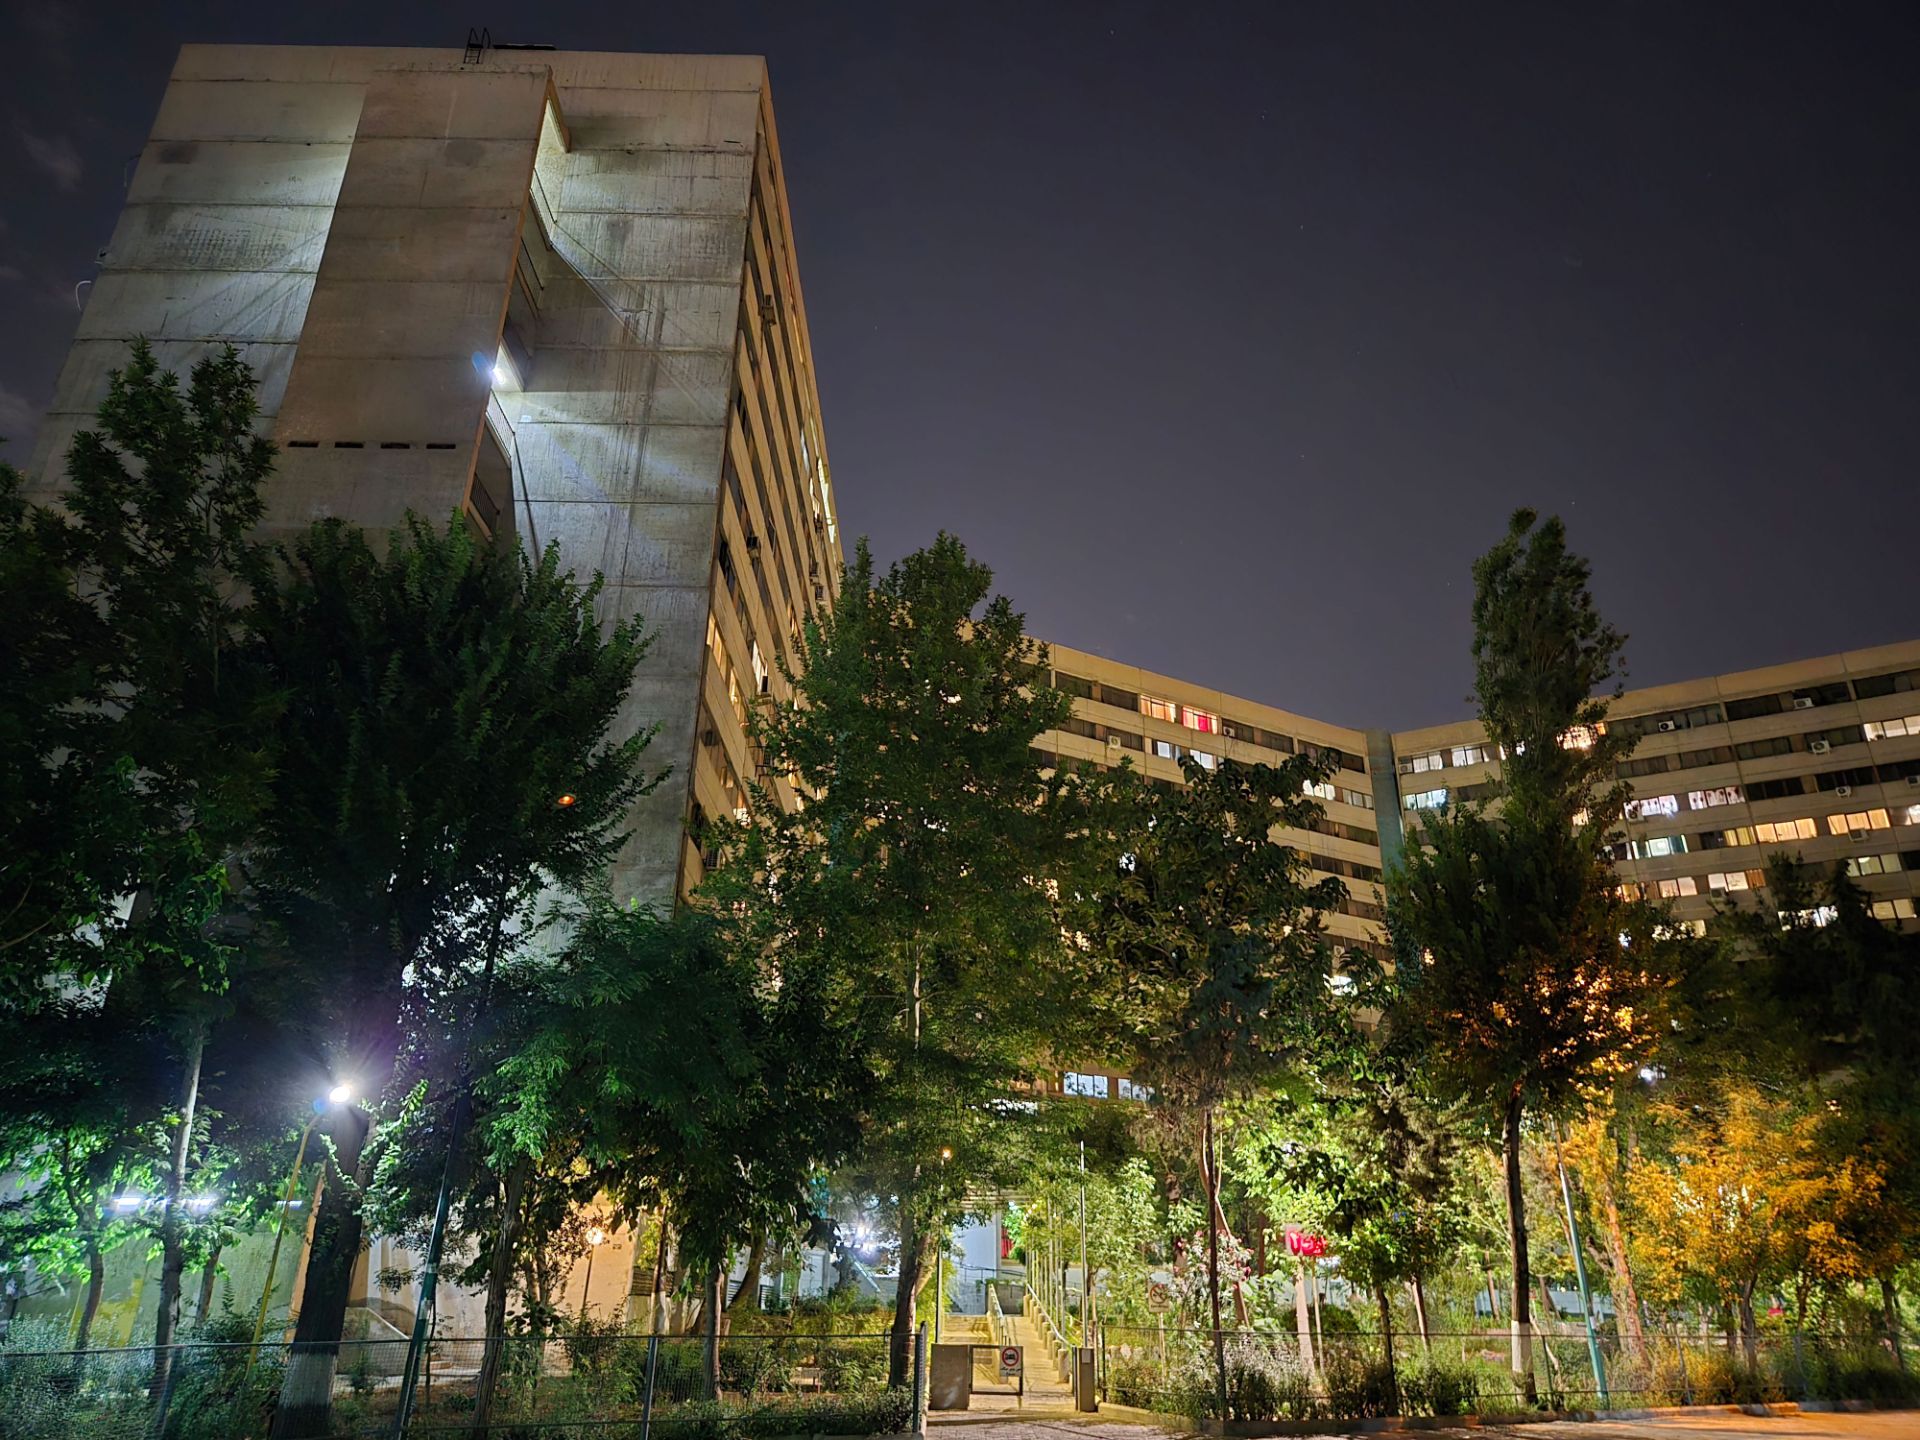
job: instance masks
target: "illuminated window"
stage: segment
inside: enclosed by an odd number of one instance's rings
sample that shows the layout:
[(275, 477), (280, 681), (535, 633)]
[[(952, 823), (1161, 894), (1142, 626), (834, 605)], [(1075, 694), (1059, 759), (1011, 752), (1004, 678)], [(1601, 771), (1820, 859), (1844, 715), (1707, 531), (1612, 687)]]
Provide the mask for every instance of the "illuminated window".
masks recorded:
[(770, 673), (756, 640), (750, 643), (750, 662), (755, 677), (757, 689), (760, 694), (768, 694), (770, 686)]
[(1758, 872), (1741, 870), (1741, 871), (1711, 873), (1706, 877), (1710, 891), (1723, 892), (1744, 891), (1757, 888), (1757, 884), (1764, 884), (1764, 878), (1756, 883), (1755, 877)]
[(1920, 803), (1905, 808), (1901, 813), (1900, 823), (1907, 825), (1920, 825)]
[(1157, 739), (1152, 742), (1152, 753), (1159, 758), (1177, 761), (1185, 753), (1182, 747), (1172, 742)]
[(1219, 721), (1216, 715), (1190, 707), (1183, 707), (1184, 722), (1189, 728), (1205, 733), (1218, 733)]
[(1189, 756), (1204, 768), (1210, 771), (1215, 769), (1218, 764), (1218, 759), (1215, 755), (1197, 750), (1189, 750)]
[(1635, 858), (1659, 858), (1687, 853), (1687, 843), (1684, 835), (1643, 837), (1630, 842), (1631, 852)]
[(1815, 821), (1810, 817), (1756, 824), (1753, 829), (1756, 840), (1764, 844), (1784, 843), (1798, 840), (1814, 838), (1817, 832)]
[(1427, 773), (1445, 768), (1445, 757), (1442, 752), (1437, 751), (1403, 758), (1400, 767), (1402, 773)]
[(1890, 828), (1891, 820), (1888, 811), (1881, 807), (1859, 812), (1838, 813), (1827, 816), (1827, 823), (1830, 833), (1837, 836), (1862, 834), (1873, 830)]
[(1373, 796), (1369, 793), (1342, 788), (1340, 792), (1340, 798), (1347, 804), (1361, 808), (1370, 809), (1374, 808)]
[(1655, 817), (1671, 816), (1678, 813), (1679, 806), (1676, 795), (1668, 794), (1639, 798), (1629, 801), (1625, 807), (1625, 818), (1630, 821), (1644, 820)]
[(1658, 882), (1659, 897), (1667, 899), (1697, 895), (1698, 889), (1696, 880), (1692, 877), (1679, 877), (1675, 879), (1662, 880)]
[(1143, 695), (1139, 697), (1139, 712), (1148, 717), (1169, 722), (1178, 722), (1178, 708), (1173, 702), (1149, 696)]
[(1404, 808), (1408, 810), (1437, 809), (1443, 807), (1447, 804), (1449, 792), (1445, 787), (1409, 794), (1403, 800)]
[(1063, 1076), (1063, 1094), (1071, 1096), (1081, 1096), (1089, 1098), (1107, 1099), (1109, 1095), (1109, 1080), (1103, 1075), (1068, 1072)]
[(1325, 801), (1330, 801), (1335, 798), (1336, 788), (1331, 783), (1312, 781), (1307, 781), (1303, 783), (1303, 793)]
[(1784, 911), (1777, 913), (1783, 928), (1796, 924), (1812, 926), (1818, 928), (1825, 926), (1838, 918), (1838, 909), (1830, 904), (1789, 913)]
[(1886, 900), (1877, 900), (1872, 903), (1870, 909), (1874, 918), (1881, 920), (1911, 919), (1916, 918), (1915, 901), (1908, 896)]
[(1744, 803), (1744, 797), (1740, 787), (1737, 784), (1713, 789), (1689, 792), (1687, 799), (1689, 807), (1696, 810), (1732, 804)]
[(1862, 727), (1867, 740), (1871, 741), (1886, 738), (1913, 735), (1920, 735), (1920, 714), (1877, 722), (1866, 722)]
[(1488, 748), (1484, 745), (1454, 746), (1451, 751), (1451, 765), (1461, 766), (1486, 762), (1489, 758)]
[(1151, 1099), (1152, 1093), (1151, 1087), (1125, 1078), (1120, 1078), (1117, 1083), (1119, 1099), (1145, 1102)]
[[(1752, 845), (1756, 843), (1755, 829), (1751, 827), (1731, 827), (1719, 832), (1704, 832), (1701, 837), (1703, 848), (1724, 848), (1729, 848)], [(1711, 838), (1717, 834), (1717, 842)]]
[(1572, 727), (1560, 736), (1560, 743), (1563, 748), (1571, 750), (1587, 750), (1592, 748), (1597, 738), (1595, 728), (1583, 725)]

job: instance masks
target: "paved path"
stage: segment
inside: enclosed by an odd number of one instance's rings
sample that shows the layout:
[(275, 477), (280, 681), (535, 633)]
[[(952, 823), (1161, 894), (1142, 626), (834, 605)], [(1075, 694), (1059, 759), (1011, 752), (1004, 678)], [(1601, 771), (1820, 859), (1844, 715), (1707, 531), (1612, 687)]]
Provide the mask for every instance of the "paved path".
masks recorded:
[[(1395, 1432), (1412, 1440), (1484, 1440), (1497, 1436), (1512, 1440), (1688, 1440), (1688, 1436), (1712, 1440), (1920, 1440), (1920, 1411), (1857, 1414), (1812, 1413), (1763, 1417), (1718, 1411), (1634, 1420), (1508, 1424), (1481, 1427)], [(1097, 1417), (985, 1415), (977, 1411), (929, 1415), (929, 1427), (955, 1427), (948, 1440), (1165, 1440), (1166, 1432), (1151, 1427), (1100, 1421)], [(1352, 1434), (1330, 1425), (1324, 1435), (1332, 1437)]]

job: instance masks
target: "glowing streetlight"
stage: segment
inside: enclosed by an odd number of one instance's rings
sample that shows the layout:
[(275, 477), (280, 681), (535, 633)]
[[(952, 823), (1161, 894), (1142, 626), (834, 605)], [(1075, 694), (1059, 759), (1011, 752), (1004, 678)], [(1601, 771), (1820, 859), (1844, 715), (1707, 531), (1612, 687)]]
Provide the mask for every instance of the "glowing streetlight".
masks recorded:
[(608, 1238), (606, 1232), (599, 1225), (592, 1225), (586, 1232), (586, 1238), (589, 1245), (589, 1250), (583, 1290), (582, 1317), (584, 1318), (590, 1313), (591, 1295), (591, 1282), (594, 1259), (598, 1249)]
[(556, 800), (557, 807), (564, 809), (573, 807), (578, 803), (577, 796), (569, 792), (559, 795)]
[(351, 1084), (343, 1082), (330, 1087), (325, 1098), (313, 1101), (314, 1113), (303, 1128), (281, 1207), (251, 1343), (245, 1380), (249, 1377), (257, 1356), (289, 1213), (296, 1204), (294, 1197), (304, 1165), (304, 1157), (314, 1128), (330, 1109), (349, 1103), (354, 1095)]
[(327, 1101), (334, 1105), (345, 1104), (353, 1098), (352, 1088), (345, 1083), (334, 1085), (328, 1092)]

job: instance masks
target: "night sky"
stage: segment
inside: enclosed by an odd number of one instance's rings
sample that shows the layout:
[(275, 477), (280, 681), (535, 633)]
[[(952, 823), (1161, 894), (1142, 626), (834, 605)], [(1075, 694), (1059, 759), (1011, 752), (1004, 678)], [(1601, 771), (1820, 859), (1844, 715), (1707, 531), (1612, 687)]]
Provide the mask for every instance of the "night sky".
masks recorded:
[(1520, 503), (1560, 512), (1595, 565), (1601, 604), (1630, 635), (1631, 683), (1648, 684), (1916, 636), (1920, 564), (1920, 5), (1674, 5), (895, 3), (547, 3), (495, 10), (421, 3), (62, 5), (5, 5), (11, 65), (0, 111), (0, 420), (19, 461), (76, 321), (73, 292), (105, 242), (181, 41), (459, 45), (470, 23), (560, 48), (764, 53), (769, 60), (843, 526), (889, 559), (950, 528), (990, 564), (1037, 634), (1341, 723), (1410, 726), (1466, 712), (1468, 568)]

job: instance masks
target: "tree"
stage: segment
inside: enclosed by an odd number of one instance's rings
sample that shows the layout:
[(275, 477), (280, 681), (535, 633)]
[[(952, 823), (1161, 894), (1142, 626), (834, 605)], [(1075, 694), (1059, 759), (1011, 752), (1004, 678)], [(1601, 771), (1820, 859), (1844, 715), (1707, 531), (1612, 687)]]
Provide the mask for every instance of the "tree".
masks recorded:
[[(901, 1266), (889, 1365), (891, 1384), (905, 1383), (914, 1313), (935, 1238), (964, 1211), (967, 1186), (1007, 1165), (1009, 1138), (1024, 1118), (1008, 1102), (1024, 1093), (1065, 1016), (1058, 877), (1079, 860), (1070, 843), (1082, 822), (1082, 790), (1075, 775), (1046, 776), (1031, 742), (1067, 717), (1069, 698), (1047, 686), (1046, 652), (1025, 635), (1023, 620), (956, 538), (944, 535), (879, 576), (863, 542), (831, 612), (804, 632), (791, 701), (759, 713), (754, 730), (766, 760), (753, 788), (752, 824), (719, 831), (723, 862), (704, 890), (741, 917), (734, 943), (781, 967), (813, 954), (840, 980), (831, 996), (872, 1077), (859, 1160), (880, 1193), (898, 1197)], [(787, 785), (805, 801), (804, 809), (787, 809), (775, 792)]]
[(311, 1017), (312, 1031), (336, 1075), (354, 1080), (370, 1105), (335, 1107), (324, 1130), (330, 1167), (275, 1434), (324, 1434), (349, 1281), (363, 1232), (359, 1198), (370, 1177), (366, 1140), (401, 1047), (403, 1005), (410, 989), (437, 991), (495, 966), (542, 891), (580, 885), (598, 874), (620, 845), (629, 805), (651, 785), (639, 766), (650, 731), (615, 738), (612, 731), (645, 644), (638, 618), (602, 631), (593, 616), (602, 582), (576, 583), (551, 547), (536, 560), (480, 544), (458, 517), (441, 533), (412, 517), (379, 555), (360, 533), (337, 521), (320, 522), (283, 552), (280, 582), (257, 597), (256, 620), (266, 673), (288, 697), (270, 809), (248, 867), (262, 915), (302, 964), (331, 974), (330, 1003)]
[(1207, 1242), (1208, 1293), (1220, 1415), (1227, 1415), (1225, 1346), (1220, 1304), (1220, 1173), (1215, 1141), (1216, 1114), (1227, 1099), (1254, 1093), (1301, 1066), (1315, 1044), (1351, 1023), (1334, 994), (1335, 957), (1323, 931), (1323, 917), (1345, 894), (1339, 880), (1311, 880), (1308, 860), (1274, 834), (1281, 829), (1306, 830), (1322, 812), (1306, 788), (1324, 776), (1326, 763), (1301, 755), (1274, 767), (1222, 761), (1210, 769), (1187, 757), (1183, 787), (1137, 786), (1127, 851), (1098, 899), (1091, 919), (1092, 949), (1116, 987), (1112, 1005), (1157, 1104), (1197, 1123)]
[(1514, 1370), (1532, 1397), (1531, 1308), (1521, 1144), (1526, 1113), (1563, 1108), (1580, 1090), (1621, 1072), (1653, 1033), (1654, 1002), (1664, 993), (1669, 955), (1656, 935), (1657, 915), (1622, 896), (1606, 852), (1626, 796), (1613, 780), (1614, 767), (1632, 748), (1632, 732), (1605, 727), (1606, 701), (1596, 695), (1617, 676), (1624, 638), (1601, 618), (1591, 598), (1587, 562), (1568, 552), (1562, 523), (1517, 511), (1505, 538), (1474, 565), (1476, 694), (1487, 737), (1504, 758), (1500, 813), (1466, 802), (1428, 813), (1418, 839), (1388, 876), (1389, 920), (1399, 957), (1390, 1026), (1457, 1094), (1497, 1120), (1504, 1162), (1512, 1265)]

